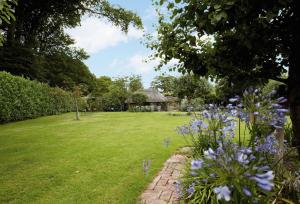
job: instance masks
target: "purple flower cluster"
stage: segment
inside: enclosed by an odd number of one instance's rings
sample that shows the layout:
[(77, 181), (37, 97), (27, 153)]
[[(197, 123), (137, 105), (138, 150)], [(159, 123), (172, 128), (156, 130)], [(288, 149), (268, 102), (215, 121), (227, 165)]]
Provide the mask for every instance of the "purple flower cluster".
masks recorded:
[(272, 103), (271, 106), (273, 110), (271, 113), (272, 117), (270, 123), (270, 125), (274, 127), (275, 128), (279, 128), (279, 129), (283, 128), (287, 120), (285, 114), (289, 112), (289, 110), (284, 108), (284, 106), (282, 104), (286, 102), (288, 100), (283, 97), (281, 97), (277, 99), (277, 103)]
[(182, 126), (178, 126), (177, 128), (177, 132), (182, 135), (186, 135), (190, 134), (190, 128), (188, 126), (184, 125)]
[(217, 198), (218, 200), (223, 199), (226, 201), (230, 201), (231, 199), (231, 195), (230, 197), (231, 192), (227, 186), (221, 186), (214, 188), (214, 190), (215, 194), (216, 192)]
[(278, 143), (274, 135), (272, 133), (262, 140), (263, 139), (257, 139), (255, 149), (258, 152), (272, 154), (276, 154), (278, 151)]
[(268, 172), (261, 174), (255, 174), (254, 176), (250, 177), (250, 179), (254, 180), (260, 188), (266, 191), (271, 191), (274, 186), (274, 185), (273, 181), (274, 177), (273, 171), (268, 171)]

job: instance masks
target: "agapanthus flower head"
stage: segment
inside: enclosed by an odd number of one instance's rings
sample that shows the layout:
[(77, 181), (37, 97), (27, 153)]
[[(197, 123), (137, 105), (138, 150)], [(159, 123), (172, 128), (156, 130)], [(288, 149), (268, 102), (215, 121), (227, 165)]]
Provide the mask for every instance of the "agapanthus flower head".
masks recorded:
[(261, 103), (259, 102), (255, 104), (255, 106), (258, 110), (261, 106)]
[(226, 186), (220, 186), (215, 188), (214, 189), (214, 193), (216, 193), (217, 197), (218, 200), (223, 199), (226, 201), (230, 201), (231, 199), (231, 193), (230, 189)]
[(203, 113), (203, 117), (207, 119), (210, 119), (211, 118), (211, 114), (206, 110), (204, 110)]
[(194, 170), (201, 169), (203, 167), (204, 161), (201, 159), (197, 160), (192, 160), (191, 163), (191, 169)]
[(229, 99), (229, 101), (233, 103), (234, 102), (236, 102), (240, 100), (240, 97), (239, 96), (235, 96), (235, 97)]
[(177, 127), (177, 130), (179, 134), (185, 135), (190, 134), (190, 130), (188, 126), (185, 125)]
[(251, 161), (248, 160), (248, 155), (243, 153), (239, 152), (237, 156), (237, 161), (241, 164), (247, 164)]
[(253, 180), (254, 180), (260, 188), (266, 191), (271, 191), (274, 186), (274, 185), (273, 181), (274, 177), (273, 171), (268, 171), (268, 172), (261, 174), (254, 174), (256, 175), (249, 178)]
[(269, 134), (271, 135), (268, 135), (265, 139), (263, 143), (259, 143), (261, 142), (259, 141), (256, 142), (256, 146), (255, 150), (259, 152), (267, 153), (271, 154), (275, 154), (278, 150), (278, 143), (274, 135), (273, 134)]
[(218, 177), (217, 176), (217, 174), (213, 173), (209, 174), (209, 177), (214, 178)]
[(231, 104), (227, 104), (226, 108), (229, 109), (233, 109), (235, 107)]
[(208, 150), (204, 151), (204, 154), (206, 158), (211, 159), (215, 159), (216, 158), (216, 154), (210, 147)]
[(280, 108), (281, 109), (277, 109), (275, 110), (279, 113), (288, 113), (290, 111), (288, 109), (284, 109)]
[(272, 108), (277, 108), (275, 109), (279, 108), (282, 108), (282, 105), (278, 104), (274, 103), (276, 104), (272, 103), (274, 104), (271, 104)]
[(284, 97), (281, 97), (277, 99), (277, 102), (280, 103), (284, 103), (288, 100)]
[(248, 154), (252, 154), (252, 152), (253, 152), (251, 148), (248, 148), (242, 147), (240, 150), (241, 153)]
[(187, 190), (188, 195), (189, 193), (189, 196), (192, 196), (194, 194), (195, 190), (194, 185), (193, 185), (189, 186), (189, 188)]

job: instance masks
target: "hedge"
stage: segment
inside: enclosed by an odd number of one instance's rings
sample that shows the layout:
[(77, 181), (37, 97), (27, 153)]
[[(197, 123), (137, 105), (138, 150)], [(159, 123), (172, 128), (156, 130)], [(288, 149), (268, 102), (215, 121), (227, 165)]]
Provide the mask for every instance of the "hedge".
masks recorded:
[(72, 111), (74, 108), (74, 101), (71, 93), (63, 90), (59, 88), (55, 88), (51, 87), (46, 84), (35, 81), (28, 80), (22, 77), (14, 76), (6, 72), (0, 72), (0, 121), (1, 123), (13, 121), (17, 121), (26, 119), (35, 118), (41, 116), (51, 115), (63, 113)]

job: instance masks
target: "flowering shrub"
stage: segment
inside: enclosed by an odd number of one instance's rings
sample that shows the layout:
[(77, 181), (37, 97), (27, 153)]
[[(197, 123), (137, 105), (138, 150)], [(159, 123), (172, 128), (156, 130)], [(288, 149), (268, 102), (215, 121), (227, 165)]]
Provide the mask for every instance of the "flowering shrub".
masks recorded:
[[(283, 129), (286, 121), (285, 114), (289, 111), (283, 108), (283, 104), (287, 100), (284, 98), (272, 99), (273, 92), (267, 96), (262, 96), (259, 90), (255, 89), (249, 89), (245, 91), (243, 98), (237, 97), (230, 99), (231, 104), (224, 109), (211, 105), (199, 115), (198, 115), (187, 125), (178, 127), (178, 132), (183, 135), (194, 148), (193, 158), (190, 163), (180, 186), (181, 196), (190, 203), (224, 203), (228, 202), (237, 203), (268, 203), (271, 199), (277, 195), (278, 187), (284, 183), (279, 177), (275, 177), (276, 169), (275, 167), (282, 158), (278, 158), (279, 152), (282, 151), (279, 140), (277, 140), (274, 130)], [(243, 140), (240, 134), (241, 123), (244, 123), (250, 134), (248, 138), (244, 136)], [(238, 126), (239, 132), (237, 136), (235, 132)]]
[[(272, 194), (270, 192), (274, 187), (274, 172), (272, 171), (267, 159), (261, 156), (261, 152), (255, 151), (251, 148), (241, 147), (230, 140), (219, 140), (219, 147), (215, 150), (210, 148), (204, 152), (203, 156), (192, 160), (190, 164), (190, 170), (183, 184), (185, 189), (184, 195), (189, 201), (197, 203), (213, 203), (218, 201), (231, 201), (233, 200), (238, 203), (252, 203), (256, 201), (266, 202)], [(276, 145), (272, 143), (275, 140), (271, 140), (259, 145), (260, 151), (266, 151), (269, 145)], [(212, 196), (213, 194), (217, 196)]]

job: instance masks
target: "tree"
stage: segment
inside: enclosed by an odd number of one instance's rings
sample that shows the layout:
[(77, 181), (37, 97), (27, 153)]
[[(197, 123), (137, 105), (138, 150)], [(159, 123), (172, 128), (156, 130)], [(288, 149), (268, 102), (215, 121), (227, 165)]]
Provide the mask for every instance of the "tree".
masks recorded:
[(138, 105), (140, 108), (147, 100), (147, 96), (145, 94), (141, 93), (134, 93), (131, 97), (131, 99), (133, 103)]
[(96, 82), (95, 88), (92, 92), (92, 96), (96, 97), (100, 97), (109, 92), (109, 89), (112, 84), (112, 79), (110, 77), (106, 76), (102, 76), (98, 78), (97, 77)]
[(158, 90), (165, 95), (169, 95), (170, 96), (174, 95), (174, 89), (175, 85), (176, 77), (172, 76), (165, 76), (161, 75), (154, 78), (154, 79), (151, 83), (151, 87), (156, 89)]
[(1, 0), (0, 3), (0, 47), (3, 46), (3, 30), (1, 29), (3, 21), (7, 24), (11, 24), (10, 23), (11, 20), (15, 20), (14, 12), (13, 5), (17, 5), (17, 0)]
[(80, 87), (76, 86), (75, 85), (73, 92), (73, 96), (75, 107), (76, 116), (76, 120), (80, 120), (79, 114), (79, 110), (78, 101), (81, 96), (81, 92)]
[[(230, 0), (218, 1), (204, 0), (200, 1), (188, 0), (180, 0), (170, 1), (162, 0), (157, 4), (166, 5), (168, 12), (160, 15), (157, 40), (148, 46), (156, 50), (155, 56), (162, 59), (161, 66), (174, 58), (179, 60), (178, 70), (184, 72), (193, 72), (194, 74), (218, 77), (227, 77), (230, 82), (234, 83), (242, 79), (259, 83), (265, 83), (270, 79), (282, 82), (288, 86), (288, 90), (287, 94), (290, 108), (290, 114), (293, 125), (293, 130), (295, 137), (295, 143), (300, 154), (300, 69), (299, 40), (300, 36), (298, 25), (300, 25), (299, 6), (300, 2), (295, 0), (267, 1), (260, 1)], [(282, 75), (288, 71), (288, 78), (281, 78)], [(203, 40), (209, 37), (211, 37), (211, 40)]]
[(133, 93), (144, 88), (143, 87), (141, 76), (137, 75), (133, 75), (128, 78), (129, 82), (128, 88), (129, 90), (129, 92)]
[(74, 43), (72, 39), (66, 34), (64, 32), (64, 28), (69, 27), (79, 26), (81, 17), (85, 15), (96, 16), (94, 17), (105, 18), (113, 24), (121, 28), (124, 32), (128, 32), (128, 28), (131, 23), (141, 29), (142, 25), (140, 18), (135, 13), (126, 10), (120, 7), (111, 5), (107, 0), (50, 0), (42, 3), (38, 0), (19, 0), (15, 10), (16, 20), (9, 24), (4, 25), (4, 31), (6, 38), (5, 42), (7, 46), (20, 45), (34, 49), (40, 52), (47, 52), (49, 53), (58, 49), (63, 50), (68, 49), (70, 44)]
[(118, 78), (113, 81), (111, 86), (109, 88), (109, 92), (105, 95), (104, 95), (106, 98), (108, 100), (106, 101), (111, 103), (110, 106), (115, 111), (120, 110), (118, 111), (123, 111), (125, 107), (125, 102), (128, 97), (128, 93), (126, 85), (127, 81), (126, 77), (123, 78)]
[(199, 78), (193, 75), (186, 74), (176, 79), (175, 84), (175, 91), (174, 91), (176, 96), (181, 99), (187, 98), (188, 104), (191, 104), (191, 100), (197, 98), (202, 98), (205, 103), (208, 98), (209, 100), (211, 93), (212, 95), (212, 87), (209, 83), (205, 78)]
[(82, 49), (74, 47), (74, 41), (70, 36), (65, 33), (65, 28), (73, 28), (79, 25), (82, 17), (88, 15), (106, 19), (114, 25), (120, 27), (123, 32), (127, 33), (130, 23), (138, 28), (142, 28), (142, 23), (140, 18), (134, 13), (118, 6), (114, 6), (106, 0), (50, 0), (41, 2), (40, 0), (19, 0), (17, 5), (9, 4), (15, 11), (15, 18), (10, 23), (6, 22), (0, 25), (4, 38), (3, 46), (0, 50), (0, 70), (4, 70), (17, 75), (21, 75), (44, 82), (46, 82), (53, 86), (59, 86), (68, 89), (72, 88), (74, 85), (85, 84), (89, 87), (90, 91), (94, 85), (95, 78), (81, 60), (88, 59), (87, 53)]

